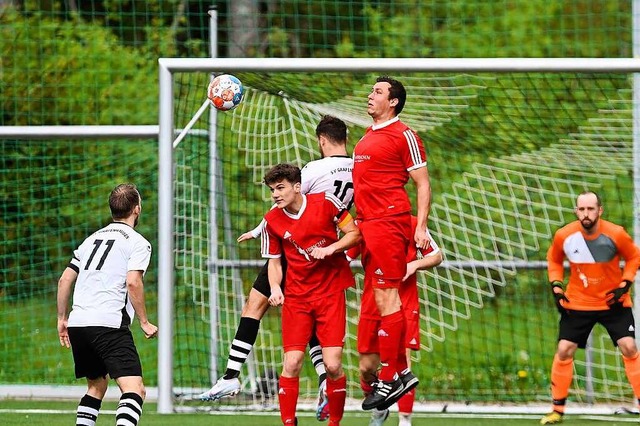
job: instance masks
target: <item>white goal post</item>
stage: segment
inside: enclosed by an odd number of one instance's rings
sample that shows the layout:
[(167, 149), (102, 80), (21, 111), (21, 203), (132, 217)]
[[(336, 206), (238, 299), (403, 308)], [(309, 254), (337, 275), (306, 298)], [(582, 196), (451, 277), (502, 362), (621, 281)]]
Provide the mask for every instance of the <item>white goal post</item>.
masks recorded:
[[(159, 331), (158, 354), (158, 413), (170, 413), (174, 411), (173, 358), (174, 318), (172, 314), (174, 307), (174, 151), (173, 143), (175, 137), (174, 110), (174, 77), (175, 73), (252, 72), (290, 72), (294, 73), (327, 72), (374, 72), (391, 74), (405, 72), (516, 73), (525, 72), (558, 73), (563, 72), (586, 73), (634, 73), (633, 86), (633, 192), (634, 217), (633, 232), (636, 243), (640, 245), (640, 82), (636, 73), (640, 73), (640, 59), (627, 58), (623, 59), (601, 58), (595, 59), (573, 58), (499, 58), (448, 59), (385, 58), (381, 59), (273, 58), (265, 59), (241, 58), (191, 59), (159, 58), (160, 93), (159, 98), (159, 123), (158, 242), (158, 313)], [(218, 254), (214, 242), (209, 250), (210, 283), (216, 283)], [(210, 239), (215, 242), (217, 238), (216, 220), (215, 216), (216, 206), (210, 208)], [(639, 317), (640, 296), (635, 292), (636, 317)], [(212, 184), (210, 198), (214, 204), (216, 185)], [(213, 160), (210, 167), (216, 167)]]

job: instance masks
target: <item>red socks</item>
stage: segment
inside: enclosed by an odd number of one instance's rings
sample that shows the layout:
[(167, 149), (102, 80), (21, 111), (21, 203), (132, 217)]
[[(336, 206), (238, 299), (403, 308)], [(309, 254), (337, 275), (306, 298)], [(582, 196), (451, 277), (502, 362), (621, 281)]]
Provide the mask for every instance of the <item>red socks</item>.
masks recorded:
[(398, 406), (398, 412), (406, 414), (411, 414), (413, 411), (413, 407), (415, 399), (415, 389), (412, 390), (403, 395), (397, 402)]
[(345, 405), (347, 391), (346, 387), (347, 383), (346, 376), (344, 375), (336, 380), (333, 380), (327, 377), (327, 394), (329, 401), (329, 424), (335, 424), (337, 425), (343, 416)]
[(281, 419), (284, 425), (295, 425), (296, 408), (299, 392), (299, 377), (286, 377), (280, 376), (279, 381), (279, 392), (278, 396), (280, 407)]
[(404, 334), (405, 322), (404, 312), (400, 310), (392, 314), (384, 316), (382, 316), (380, 328), (378, 332), (380, 359), (382, 368), (379, 373), (379, 379), (385, 381), (392, 381), (398, 370), (398, 363), (399, 355), (405, 357), (404, 348), (404, 343), (402, 339)]

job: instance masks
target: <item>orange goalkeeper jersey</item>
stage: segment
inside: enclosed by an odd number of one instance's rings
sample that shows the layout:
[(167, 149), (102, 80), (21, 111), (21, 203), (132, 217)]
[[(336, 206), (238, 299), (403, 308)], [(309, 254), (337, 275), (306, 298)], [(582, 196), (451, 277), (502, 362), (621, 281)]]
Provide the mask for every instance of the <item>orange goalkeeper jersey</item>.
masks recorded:
[[(631, 237), (622, 227), (607, 221), (600, 219), (597, 233), (593, 235), (584, 234), (581, 223), (577, 220), (568, 224), (556, 232), (552, 244), (547, 253), (549, 281), (564, 281), (564, 271), (563, 262), (565, 258), (569, 260), (570, 272), (569, 280), (565, 294), (569, 301), (561, 303), (566, 309), (577, 310), (605, 310), (609, 308), (606, 302), (609, 297), (608, 292), (618, 287), (624, 279), (633, 282), (640, 263), (640, 250), (634, 243)], [(630, 294), (625, 294), (622, 299), (624, 307), (632, 307)], [(624, 269), (620, 269), (620, 260), (621, 256), (625, 261)]]

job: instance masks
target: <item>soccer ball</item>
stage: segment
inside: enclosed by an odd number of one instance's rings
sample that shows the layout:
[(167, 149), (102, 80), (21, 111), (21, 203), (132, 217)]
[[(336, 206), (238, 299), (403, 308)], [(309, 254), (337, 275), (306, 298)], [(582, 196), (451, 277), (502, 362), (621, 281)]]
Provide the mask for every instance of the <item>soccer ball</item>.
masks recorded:
[(207, 93), (208, 98), (213, 106), (220, 111), (228, 111), (238, 106), (242, 101), (244, 90), (242, 83), (237, 77), (229, 74), (222, 74), (214, 78), (209, 85)]

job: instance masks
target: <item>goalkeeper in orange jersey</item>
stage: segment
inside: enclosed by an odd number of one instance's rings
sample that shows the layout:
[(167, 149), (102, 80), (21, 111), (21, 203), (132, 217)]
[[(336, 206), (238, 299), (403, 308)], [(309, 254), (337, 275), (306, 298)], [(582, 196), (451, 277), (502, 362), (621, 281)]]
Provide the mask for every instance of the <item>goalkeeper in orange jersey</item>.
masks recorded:
[[(566, 400), (573, 375), (573, 359), (577, 348), (585, 348), (588, 336), (597, 322), (604, 326), (613, 342), (621, 351), (627, 377), (640, 404), (640, 357), (635, 340), (635, 325), (631, 307), (632, 303), (629, 291), (640, 263), (640, 250), (622, 227), (602, 219), (603, 209), (599, 196), (593, 192), (583, 192), (577, 198), (575, 211), (577, 219), (557, 231), (547, 254), (549, 279), (556, 305), (560, 313), (558, 345), (551, 369), (551, 392), (553, 400), (553, 411), (542, 418), (539, 424), (554, 424), (562, 422)], [(571, 269), (568, 284), (564, 287), (564, 270), (563, 263), (567, 258)], [(620, 267), (620, 258), (625, 260), (624, 269)]]

